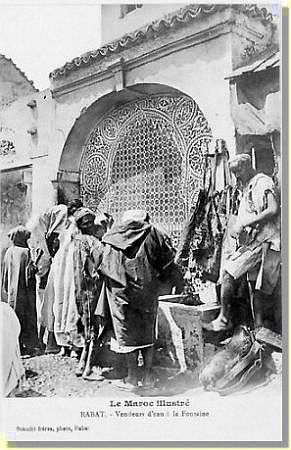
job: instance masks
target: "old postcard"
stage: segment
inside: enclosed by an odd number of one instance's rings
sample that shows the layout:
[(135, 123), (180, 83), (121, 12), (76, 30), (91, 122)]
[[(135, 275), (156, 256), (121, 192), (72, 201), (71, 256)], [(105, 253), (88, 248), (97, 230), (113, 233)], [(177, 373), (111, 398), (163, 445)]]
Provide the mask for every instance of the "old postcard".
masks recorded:
[(122, 3), (104, 2), (1, 0), (0, 60), (1, 272), (1, 430), (11, 445), (45, 445), (68, 442), (96, 446), (108, 445), (249, 446), (286, 446), (287, 420), (287, 259), (286, 194), (282, 188), (287, 182), (287, 149), (284, 119), (284, 48), (282, 44), (282, 5), (278, 3)]

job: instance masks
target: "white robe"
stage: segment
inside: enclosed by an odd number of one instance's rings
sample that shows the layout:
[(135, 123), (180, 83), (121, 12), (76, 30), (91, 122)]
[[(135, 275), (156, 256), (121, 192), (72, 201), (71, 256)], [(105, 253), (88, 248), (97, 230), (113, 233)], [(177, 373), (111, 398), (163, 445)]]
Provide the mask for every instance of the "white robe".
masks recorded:
[(20, 356), (19, 344), (18, 340), (20, 332), (20, 323), (13, 309), (7, 304), (0, 301), (1, 338), (1, 381), (1, 396), (7, 397), (18, 385), (25, 372)]

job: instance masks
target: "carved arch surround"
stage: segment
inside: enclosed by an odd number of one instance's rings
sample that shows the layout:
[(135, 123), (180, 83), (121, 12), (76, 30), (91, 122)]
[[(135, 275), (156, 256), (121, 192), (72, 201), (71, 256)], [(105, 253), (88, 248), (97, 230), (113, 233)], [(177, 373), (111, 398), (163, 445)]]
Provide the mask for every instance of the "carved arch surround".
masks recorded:
[(148, 95), (113, 108), (99, 119), (83, 146), (80, 164), (81, 197), (85, 205), (95, 210), (109, 211), (117, 220), (123, 210), (137, 208), (147, 209), (154, 222), (164, 227), (170, 234), (176, 245), (185, 221), (191, 208), (195, 205), (198, 193), (203, 181), (205, 159), (204, 155), (212, 136), (208, 122), (194, 100), (182, 93)]

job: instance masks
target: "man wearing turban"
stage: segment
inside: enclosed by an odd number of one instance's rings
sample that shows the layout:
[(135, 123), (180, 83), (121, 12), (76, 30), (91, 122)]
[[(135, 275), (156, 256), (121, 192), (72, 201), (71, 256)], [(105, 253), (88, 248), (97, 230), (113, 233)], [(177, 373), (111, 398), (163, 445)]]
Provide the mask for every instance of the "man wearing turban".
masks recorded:
[(241, 184), (243, 192), (242, 198), (239, 206), (237, 218), (230, 232), (231, 236), (237, 240), (237, 249), (226, 261), (222, 278), (221, 291), (221, 310), (219, 316), (209, 325), (204, 326), (218, 332), (232, 327), (231, 316), (231, 308), (232, 298), (239, 278), (246, 274), (252, 286), (254, 294), (254, 304), (255, 326), (263, 326), (264, 315), (263, 296), (272, 294), (277, 284), (280, 273), (280, 228), (277, 195), (273, 181), (270, 177), (262, 173), (258, 173), (253, 169), (250, 154), (241, 154), (229, 161), (230, 170)]

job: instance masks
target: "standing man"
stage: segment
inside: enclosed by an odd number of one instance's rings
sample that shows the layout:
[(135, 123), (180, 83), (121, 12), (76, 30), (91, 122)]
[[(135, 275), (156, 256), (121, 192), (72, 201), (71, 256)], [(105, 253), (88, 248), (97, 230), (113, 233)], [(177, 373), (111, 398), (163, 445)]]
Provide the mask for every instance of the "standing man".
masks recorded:
[[(53, 330), (53, 312), (52, 307), (54, 294), (51, 288), (50, 277), (50, 270), (53, 259), (58, 250), (59, 244), (59, 235), (66, 229), (68, 220), (67, 213), (67, 206), (61, 204), (52, 206), (34, 220), (32, 219), (27, 225), (31, 232), (31, 236), (28, 242), (34, 260), (37, 268), (37, 274), (39, 278), (39, 284), (37, 289), (37, 293), (39, 298), (39, 339), (41, 348), (47, 353), (58, 353), (60, 349), (56, 342)], [(48, 332), (47, 345), (44, 344), (43, 340), (46, 328)]]
[(50, 276), (51, 280), (53, 295), (53, 301), (54, 331), (58, 345), (65, 347), (82, 349), (83, 345), (83, 337), (79, 330), (79, 320), (84, 311), (87, 315), (86, 303), (86, 301), (90, 291), (90, 302), (93, 295), (93, 285), (85, 283), (84, 279), (86, 272), (86, 266), (87, 255), (94, 240), (99, 241), (91, 235), (91, 229), (94, 223), (95, 214), (87, 208), (82, 207), (77, 209), (74, 214), (74, 222), (71, 223), (68, 229), (60, 235), (60, 247), (52, 263)]
[(107, 305), (115, 337), (111, 345), (111, 350), (125, 355), (128, 371), (128, 375), (122, 387), (132, 389), (138, 385), (138, 355), (141, 350), (144, 363), (144, 369), (143, 386), (153, 386), (153, 378), (151, 373), (156, 322), (160, 281), (171, 272), (172, 277), (177, 273), (177, 280), (170, 279), (173, 284), (181, 282), (181, 275), (176, 267), (176, 272), (173, 271), (175, 253), (166, 236), (149, 222), (149, 215), (143, 210), (129, 210), (123, 214), (121, 221), (112, 227), (105, 235), (102, 240), (104, 247), (98, 262), (95, 255), (96, 266), (104, 278), (105, 285), (104, 296), (100, 296), (96, 313), (101, 316)]
[(31, 259), (28, 243), (30, 236), (29, 230), (22, 226), (17, 226), (8, 233), (8, 236), (12, 242), (12, 246), (8, 248), (3, 261), (2, 286), (2, 300), (6, 301), (14, 310), (19, 320), (21, 328), (19, 339), (21, 354), (24, 354), (33, 356), (37, 354), (39, 349), (38, 342), (36, 304), (36, 281), (35, 277), (36, 269)]
[(231, 315), (231, 304), (237, 281), (240, 277), (246, 273), (254, 291), (254, 301), (255, 325), (259, 326), (263, 324), (263, 301), (262, 296), (272, 294), (278, 281), (280, 273), (280, 239), (279, 208), (274, 183), (270, 177), (262, 173), (258, 173), (252, 168), (251, 157), (247, 154), (241, 154), (229, 161), (229, 169), (236, 177), (237, 181), (241, 184), (243, 193), (236, 220), (230, 233), (237, 241), (237, 250), (225, 263), (221, 287), (221, 311), (217, 318), (205, 327), (214, 331), (220, 331), (232, 328)]
[(74, 215), (77, 226), (81, 233), (75, 236), (75, 265), (78, 260), (80, 265), (81, 282), (76, 299), (83, 329), (84, 345), (79, 363), (75, 372), (76, 376), (82, 376), (84, 379), (92, 381), (99, 381), (103, 380), (102, 371), (98, 364), (98, 354), (102, 341), (100, 338), (100, 328), (97, 317), (95, 313), (102, 286), (102, 279), (97, 274), (95, 267), (93, 254), (100, 253), (102, 245), (101, 240), (107, 229), (112, 218), (105, 214), (94, 216), (90, 210), (85, 208), (79, 208)]

